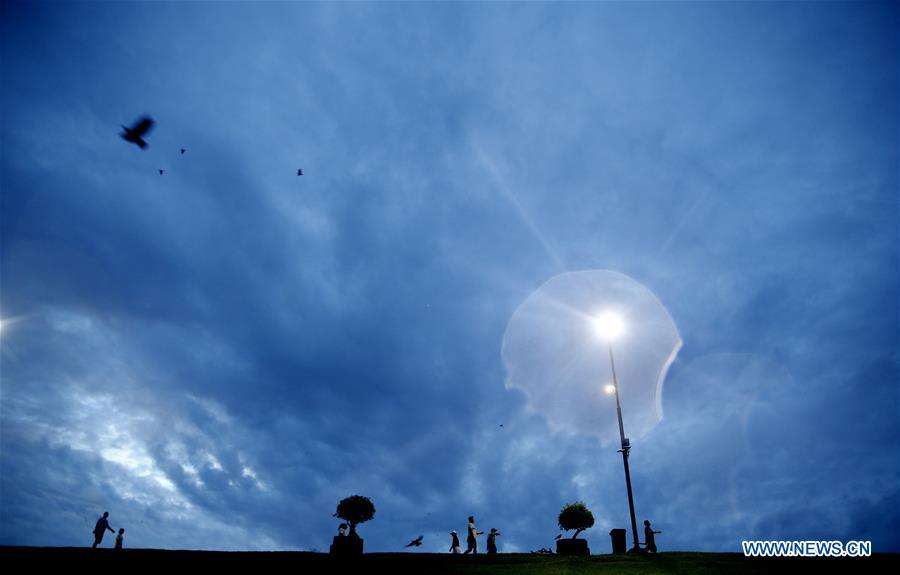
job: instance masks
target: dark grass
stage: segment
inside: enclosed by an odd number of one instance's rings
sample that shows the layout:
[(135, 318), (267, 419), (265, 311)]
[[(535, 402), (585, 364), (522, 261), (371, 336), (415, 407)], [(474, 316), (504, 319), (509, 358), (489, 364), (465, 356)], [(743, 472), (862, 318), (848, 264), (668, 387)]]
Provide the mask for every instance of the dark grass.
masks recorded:
[(30, 569), (45, 566), (53, 566), (81, 572), (81, 568), (98, 568), (110, 573), (124, 569), (156, 569), (169, 566), (202, 569), (218, 568), (247, 570), (288, 569), (297, 575), (347, 572), (395, 575), (408, 573), (450, 575), (580, 575), (719, 574), (747, 574), (820, 572), (881, 573), (900, 572), (900, 554), (877, 554), (867, 558), (748, 558), (736, 553), (667, 552), (648, 557), (625, 555), (598, 555), (587, 557), (564, 557), (553, 555), (513, 554), (466, 556), (423, 553), (368, 553), (357, 559), (341, 561), (323, 553), (301, 552), (226, 552), (131, 549), (116, 551), (108, 549), (72, 548), (0, 547), (0, 566), (25, 565)]

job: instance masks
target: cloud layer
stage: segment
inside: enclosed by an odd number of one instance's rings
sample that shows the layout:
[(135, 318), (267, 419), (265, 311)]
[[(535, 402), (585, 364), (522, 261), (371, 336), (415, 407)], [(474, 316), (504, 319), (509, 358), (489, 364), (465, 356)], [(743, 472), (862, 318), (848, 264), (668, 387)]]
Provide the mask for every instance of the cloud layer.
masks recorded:
[[(3, 2), (0, 8), (2, 147), (0, 154), (0, 392), (0, 544), (87, 545), (96, 516), (107, 510), (132, 547), (325, 550), (336, 530), (335, 505), (353, 492), (373, 498), (376, 518), (360, 528), (369, 550), (395, 550), (422, 533), (427, 551), (444, 551), (469, 514), (502, 532), (501, 551), (551, 546), (560, 507), (581, 498), (598, 520), (586, 535), (594, 552), (609, 551), (608, 529), (628, 524), (620, 455), (594, 438), (555, 432), (521, 392), (508, 389), (500, 345), (517, 308), (552, 277), (577, 270), (611, 269), (646, 287), (668, 311), (684, 343), (660, 396), (663, 420), (631, 443), (637, 513), (662, 530), (659, 548), (737, 551), (740, 539), (871, 539), (876, 551), (898, 550), (898, 357), (897, 8), (889, 4), (232, 4)], [(119, 139), (119, 129), (146, 112), (157, 121), (146, 152)]]

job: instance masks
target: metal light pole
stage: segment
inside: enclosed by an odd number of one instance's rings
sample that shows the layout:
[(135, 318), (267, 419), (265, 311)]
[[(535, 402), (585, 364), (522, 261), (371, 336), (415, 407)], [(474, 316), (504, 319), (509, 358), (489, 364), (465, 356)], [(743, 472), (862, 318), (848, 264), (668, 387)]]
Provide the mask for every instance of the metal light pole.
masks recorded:
[(621, 445), (621, 449), (617, 451), (622, 452), (627, 491), (631, 523), (634, 543), (633, 550), (640, 550), (633, 498), (628, 459), (630, 448), (630, 442), (625, 436), (616, 374), (611, 341), (608, 344), (616, 403)]
[(621, 445), (620, 454), (622, 452), (628, 498), (629, 507), (633, 538), (633, 551), (640, 551), (638, 532), (634, 508), (633, 496), (628, 459), (631, 444), (625, 434), (619, 395), (617, 378), (612, 347), (612, 340), (623, 331), (623, 324), (621, 319), (615, 314), (608, 312), (594, 318), (594, 328), (607, 341), (613, 381), (613, 385), (607, 387), (607, 392), (613, 392), (615, 396)]

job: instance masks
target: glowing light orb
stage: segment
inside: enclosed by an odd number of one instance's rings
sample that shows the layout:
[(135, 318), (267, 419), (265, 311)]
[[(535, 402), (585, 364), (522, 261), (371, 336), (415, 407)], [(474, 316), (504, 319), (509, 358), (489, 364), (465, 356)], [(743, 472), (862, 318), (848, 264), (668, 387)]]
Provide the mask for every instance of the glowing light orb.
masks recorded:
[(551, 431), (596, 436), (603, 444), (619, 440), (615, 402), (597, 390), (599, 386), (613, 381), (609, 354), (606, 345), (598, 345), (598, 334), (610, 339), (614, 354), (619, 396), (628, 436), (639, 438), (653, 428), (662, 417), (662, 390), (667, 371), (681, 346), (678, 330), (665, 307), (649, 289), (626, 275), (608, 270), (589, 270), (566, 273), (552, 277), (524, 300), (514, 312), (504, 333), (501, 351), (507, 375), (505, 386), (524, 393), (528, 410), (543, 415)]
[(624, 329), (624, 323), (621, 317), (617, 314), (613, 312), (603, 312), (592, 319), (592, 324), (597, 335), (606, 340), (613, 340), (623, 333)]

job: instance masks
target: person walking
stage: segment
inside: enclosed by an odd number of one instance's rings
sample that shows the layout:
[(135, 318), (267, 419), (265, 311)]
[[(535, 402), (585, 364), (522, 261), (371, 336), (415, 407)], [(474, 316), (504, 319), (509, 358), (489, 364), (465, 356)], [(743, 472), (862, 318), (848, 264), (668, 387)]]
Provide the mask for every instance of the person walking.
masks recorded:
[(469, 516), (468, 521), (467, 550), (463, 553), (467, 554), (471, 551), (473, 555), (477, 553), (477, 536), (484, 533), (476, 531), (474, 516)]
[(496, 528), (492, 528), (488, 536), (487, 543), (487, 554), (497, 554), (496, 537), (500, 535)]
[(661, 533), (661, 531), (656, 531), (652, 530), (650, 521), (645, 519), (644, 523), (645, 543), (645, 548), (647, 552), (657, 553), (657, 548), (655, 542), (655, 534)]
[(109, 525), (108, 520), (109, 512), (104, 512), (102, 516), (97, 521), (93, 532), (95, 539), (92, 548), (96, 548), (101, 543), (106, 530), (115, 533), (115, 532)]

